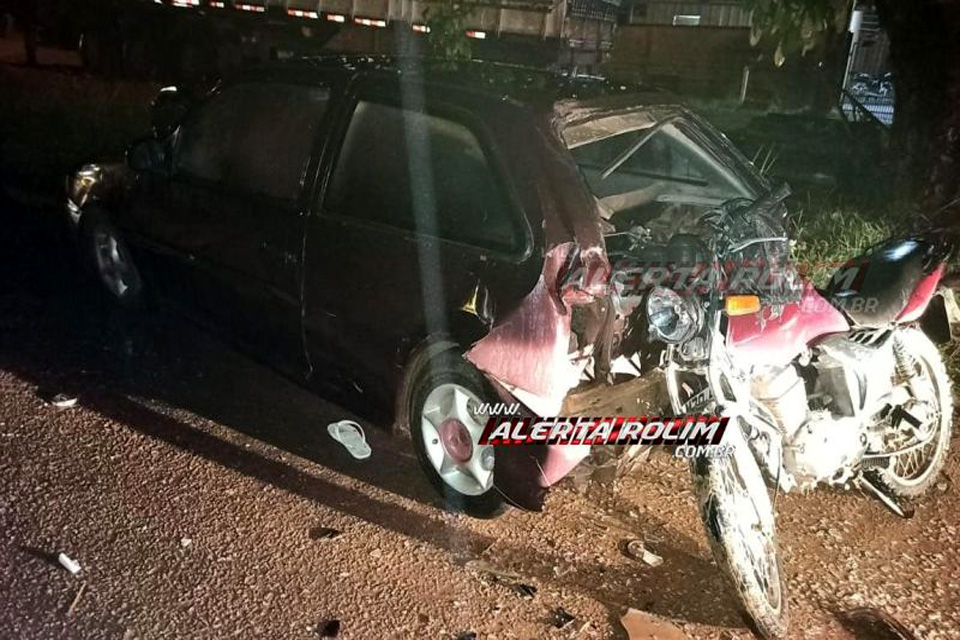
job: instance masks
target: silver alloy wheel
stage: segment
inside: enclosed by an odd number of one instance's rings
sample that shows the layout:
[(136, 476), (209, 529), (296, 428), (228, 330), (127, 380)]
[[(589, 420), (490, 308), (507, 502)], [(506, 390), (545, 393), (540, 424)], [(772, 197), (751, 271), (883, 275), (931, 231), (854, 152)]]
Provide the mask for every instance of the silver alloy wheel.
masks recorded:
[(489, 491), (493, 484), (493, 472), (494, 452), (491, 445), (478, 445), (484, 427), (483, 418), (477, 412), (481, 403), (478, 397), (468, 389), (458, 384), (446, 383), (438, 386), (429, 393), (424, 403), (421, 418), (421, 432), (427, 457), (434, 469), (446, 485), (464, 495), (477, 496)]
[(93, 242), (94, 256), (100, 278), (110, 293), (119, 299), (138, 292), (141, 286), (140, 277), (125, 247), (111, 228), (98, 225), (93, 234)]

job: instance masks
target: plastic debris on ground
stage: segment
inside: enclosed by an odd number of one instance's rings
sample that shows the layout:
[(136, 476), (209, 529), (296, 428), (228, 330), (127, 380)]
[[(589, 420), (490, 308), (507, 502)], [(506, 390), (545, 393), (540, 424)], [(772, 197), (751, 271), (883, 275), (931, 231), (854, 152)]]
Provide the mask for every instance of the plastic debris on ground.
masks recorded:
[(624, 552), (626, 556), (634, 560), (642, 562), (647, 565), (653, 567), (657, 567), (663, 565), (663, 558), (649, 550), (643, 540), (635, 539), (627, 541), (624, 547)]
[(49, 404), (57, 408), (62, 409), (72, 408), (77, 405), (78, 399), (77, 397), (63, 393), (50, 394), (48, 393), (40, 392), (41, 397)]
[(629, 640), (688, 640), (688, 636), (677, 626), (663, 619), (645, 612), (630, 608), (620, 619), (621, 624), (626, 631)]
[(81, 570), (79, 563), (69, 557), (65, 554), (61, 552), (58, 556), (58, 563), (62, 566), (72, 574), (75, 575)]

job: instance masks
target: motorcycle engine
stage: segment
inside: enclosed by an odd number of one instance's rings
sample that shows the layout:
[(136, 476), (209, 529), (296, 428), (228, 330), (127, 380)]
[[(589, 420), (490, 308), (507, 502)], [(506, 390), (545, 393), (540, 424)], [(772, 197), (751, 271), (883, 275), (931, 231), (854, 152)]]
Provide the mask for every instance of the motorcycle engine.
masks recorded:
[(782, 368), (771, 369), (755, 377), (752, 383), (753, 396), (764, 411), (768, 420), (776, 423), (782, 435), (782, 467), (792, 476), (786, 484), (806, 488), (822, 483), (842, 484), (851, 477), (866, 448), (868, 426), (883, 397), (891, 391), (895, 364), (891, 349), (885, 348), (885, 337), (874, 331), (863, 331), (847, 335), (827, 338), (815, 348), (810, 365), (803, 367), (794, 363)]

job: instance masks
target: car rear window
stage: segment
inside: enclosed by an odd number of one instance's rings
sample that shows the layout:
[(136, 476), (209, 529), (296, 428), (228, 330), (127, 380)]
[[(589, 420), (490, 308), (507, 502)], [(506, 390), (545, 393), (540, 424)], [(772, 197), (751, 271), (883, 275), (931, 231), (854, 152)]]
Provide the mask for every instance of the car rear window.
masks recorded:
[(229, 86), (202, 106), (195, 115), (184, 124), (179, 134), (175, 159), (178, 173), (243, 191), (284, 199), (294, 199), (298, 195), (304, 171), (310, 157), (317, 128), (324, 113), (329, 99), (329, 90), (322, 87), (290, 85), (271, 83), (245, 83)]
[(381, 224), (479, 247), (502, 250), (515, 250), (521, 245), (522, 235), (518, 219), (484, 148), (471, 128), (451, 118), (368, 101), (360, 101), (354, 110), (331, 181), (325, 208), (334, 214)]

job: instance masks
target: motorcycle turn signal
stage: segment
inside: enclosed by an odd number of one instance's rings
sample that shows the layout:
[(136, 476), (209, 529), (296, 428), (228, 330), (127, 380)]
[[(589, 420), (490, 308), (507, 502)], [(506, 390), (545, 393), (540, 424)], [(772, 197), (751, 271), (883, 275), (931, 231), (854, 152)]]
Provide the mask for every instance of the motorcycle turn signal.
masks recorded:
[(728, 316), (740, 316), (752, 314), (760, 311), (761, 307), (759, 296), (755, 295), (732, 295), (726, 297), (725, 304), (725, 309)]

